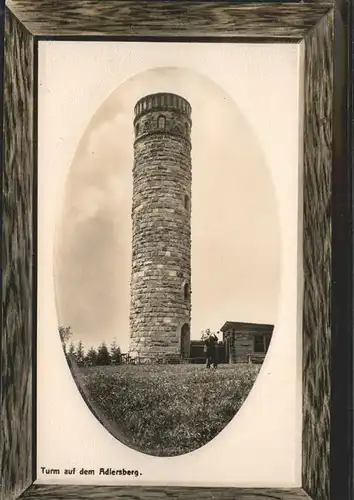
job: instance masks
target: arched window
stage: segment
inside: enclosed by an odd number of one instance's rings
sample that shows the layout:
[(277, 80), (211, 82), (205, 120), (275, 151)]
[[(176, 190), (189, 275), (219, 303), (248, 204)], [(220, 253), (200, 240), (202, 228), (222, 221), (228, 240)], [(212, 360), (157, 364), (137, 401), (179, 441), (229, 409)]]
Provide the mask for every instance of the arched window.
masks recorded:
[(166, 123), (165, 117), (161, 115), (161, 116), (158, 117), (157, 122), (158, 129), (163, 130), (165, 129), (165, 121)]
[(189, 296), (189, 284), (187, 283), (185, 283), (183, 288), (184, 298), (186, 300), (188, 300)]
[(189, 211), (190, 207), (190, 200), (188, 195), (185, 195), (184, 198), (184, 208)]

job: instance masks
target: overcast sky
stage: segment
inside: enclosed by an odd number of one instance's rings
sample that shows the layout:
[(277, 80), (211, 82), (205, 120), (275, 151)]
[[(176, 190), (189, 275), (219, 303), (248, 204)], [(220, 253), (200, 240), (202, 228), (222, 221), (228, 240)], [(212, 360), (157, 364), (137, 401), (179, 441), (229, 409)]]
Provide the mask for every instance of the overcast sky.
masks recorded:
[(139, 97), (152, 92), (167, 91), (179, 93), (192, 104), (192, 338), (199, 338), (201, 330), (207, 328), (219, 330), (226, 321), (242, 321), (274, 323), (276, 317), (280, 279), (280, 235), (275, 193), (269, 169), (264, 159), (256, 137), (239, 111), (235, 102), (210, 80), (193, 72), (172, 68), (161, 68), (139, 74), (122, 84), (102, 105), (92, 119), (79, 145), (67, 180), (64, 210), (58, 224), (55, 253), (55, 271), (56, 299), (60, 324), (71, 326), (75, 334), (75, 340), (82, 339), (86, 346), (96, 345), (103, 340), (110, 342), (114, 336), (124, 349), (128, 347), (131, 256), (131, 219), (133, 148), (133, 108)]

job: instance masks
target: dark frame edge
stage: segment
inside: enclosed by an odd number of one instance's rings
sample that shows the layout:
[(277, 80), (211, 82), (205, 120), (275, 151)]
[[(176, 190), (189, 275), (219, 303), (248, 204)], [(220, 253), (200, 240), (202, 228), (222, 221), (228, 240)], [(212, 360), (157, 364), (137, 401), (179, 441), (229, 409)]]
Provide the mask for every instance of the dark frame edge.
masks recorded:
[[(352, 303), (354, 303), (354, 234), (353, 230), (354, 210), (354, 148), (354, 1), (349, 1), (348, 11), (349, 53), (349, 86), (348, 93), (349, 111), (348, 122), (349, 144), (350, 162), (349, 166), (351, 173), (351, 217), (352, 230), (351, 234), (352, 256), (352, 278), (351, 283)], [(349, 398), (350, 402), (348, 420), (349, 420), (350, 448), (350, 484), (349, 488), (350, 492), (349, 498), (354, 498), (354, 336), (351, 337), (351, 370), (349, 386)], [(354, 329), (354, 307), (352, 307), (351, 321)]]
[[(353, 367), (353, 221), (353, 201), (352, 184), (353, 180), (352, 163), (352, 138), (350, 134), (352, 127), (352, 96), (353, 82), (350, 78), (353, 63), (350, 59), (351, 51), (350, 43), (353, 35), (353, 3), (349, 0), (337, 0), (335, 8), (334, 71), (333, 134), (333, 160), (336, 168), (332, 171), (332, 218), (333, 222), (332, 239), (332, 292), (331, 312), (332, 316), (331, 371), (331, 431), (330, 436), (331, 464), (330, 498), (352, 498), (352, 481), (353, 475), (352, 466), (353, 424), (351, 412), (353, 401), (352, 371)], [(338, 457), (343, 457), (338, 467)], [(343, 128), (340, 124), (347, 124)]]
[[(32, 365), (37, 368), (37, 282), (38, 278), (37, 273), (37, 268), (38, 264), (37, 257), (38, 235), (37, 220), (38, 222), (38, 144), (37, 140), (38, 136), (38, 40), (33, 36), (33, 139), (33, 172), (32, 195), (32, 224), (33, 230), (32, 253), (32, 291), (33, 295), (32, 312)], [(32, 379), (32, 471), (32, 481), (34, 482), (37, 476), (37, 383), (37, 370), (33, 368)]]

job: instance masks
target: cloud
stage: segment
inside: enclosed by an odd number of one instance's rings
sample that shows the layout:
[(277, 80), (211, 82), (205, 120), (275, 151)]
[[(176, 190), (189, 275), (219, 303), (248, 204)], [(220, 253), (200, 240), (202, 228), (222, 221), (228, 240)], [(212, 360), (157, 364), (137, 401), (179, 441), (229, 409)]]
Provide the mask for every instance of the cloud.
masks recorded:
[(103, 159), (108, 154), (111, 156), (119, 156), (120, 152), (125, 149), (125, 145), (127, 141), (132, 142), (133, 132), (132, 122), (127, 115), (123, 115), (119, 112), (113, 119), (101, 123), (90, 132), (85, 142), (85, 148), (87, 153), (99, 159)]
[(72, 215), (74, 219), (72, 222), (78, 223), (92, 219), (96, 217), (101, 210), (105, 207), (106, 201), (105, 195), (104, 191), (94, 186), (86, 186), (77, 196), (74, 202), (72, 209)]

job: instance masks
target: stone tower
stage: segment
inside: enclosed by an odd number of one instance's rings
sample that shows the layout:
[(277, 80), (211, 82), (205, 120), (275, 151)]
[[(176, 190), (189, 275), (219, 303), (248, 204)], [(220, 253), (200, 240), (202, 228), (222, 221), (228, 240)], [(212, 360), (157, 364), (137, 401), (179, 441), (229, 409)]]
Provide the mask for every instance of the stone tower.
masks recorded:
[(143, 97), (136, 103), (134, 125), (135, 132), (134, 151), (132, 222), (133, 229), (132, 246), (131, 304), (130, 317), (130, 353), (144, 359), (149, 358), (153, 360), (167, 354), (189, 357), (191, 306), (191, 108), (190, 104), (181, 96), (169, 93), (158, 93)]

